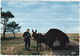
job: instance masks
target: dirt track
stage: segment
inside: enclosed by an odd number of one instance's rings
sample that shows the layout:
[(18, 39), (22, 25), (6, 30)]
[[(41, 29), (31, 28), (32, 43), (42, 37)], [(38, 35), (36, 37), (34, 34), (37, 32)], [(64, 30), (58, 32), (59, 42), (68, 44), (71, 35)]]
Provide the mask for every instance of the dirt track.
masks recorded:
[(79, 55), (79, 44), (75, 42), (71, 41), (70, 42), (67, 46), (67, 48), (65, 49), (61, 48), (60, 44), (56, 41), (53, 46), (54, 46), (52, 52), (53, 50), (53, 55)]

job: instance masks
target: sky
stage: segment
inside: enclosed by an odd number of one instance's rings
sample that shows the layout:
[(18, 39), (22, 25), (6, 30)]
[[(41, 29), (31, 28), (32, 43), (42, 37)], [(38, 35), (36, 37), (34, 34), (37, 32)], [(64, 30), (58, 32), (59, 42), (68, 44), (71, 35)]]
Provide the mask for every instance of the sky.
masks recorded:
[[(69, 2), (64, 1), (66, 2), (56, 1), (2, 1), (1, 3), (2, 11), (10, 11), (15, 17), (16, 18), (11, 18), (9, 21), (9, 22), (14, 21), (15, 21), (17, 24), (18, 22), (21, 27), (20, 32), (22, 33), (26, 31), (26, 29), (30, 29), (30, 33), (32, 33), (32, 29), (35, 30), (37, 29), (37, 32), (44, 33), (45, 33), (49, 30), (53, 28), (59, 29), (60, 30), (64, 32), (65, 30), (66, 29), (66, 32), (64, 33), (79, 33), (79, 2), (71, 2), (67, 1)], [(67, 30), (66, 28), (67, 27)]]

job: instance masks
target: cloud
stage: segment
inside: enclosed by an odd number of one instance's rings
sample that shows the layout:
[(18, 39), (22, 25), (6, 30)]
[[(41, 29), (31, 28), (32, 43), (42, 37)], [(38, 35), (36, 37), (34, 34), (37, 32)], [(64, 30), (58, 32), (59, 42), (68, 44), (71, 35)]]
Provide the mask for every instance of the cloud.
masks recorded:
[(21, 25), (25, 25), (29, 24), (29, 25), (33, 23), (18, 23)]
[(70, 9), (72, 12), (76, 14), (77, 12), (79, 15), (79, 4), (72, 4), (74, 5), (70, 5)]
[(79, 19), (73, 18), (68, 18), (66, 19), (52, 19), (50, 20), (57, 21), (79, 21)]
[[(23, 2), (17, 2), (15, 3), (15, 2), (9, 2), (9, 4), (11, 7), (12, 5), (10, 5), (11, 4), (15, 5), (15, 4), (18, 4), (20, 6), (18, 3), (20, 3), (21, 5), (24, 4), (24, 6), (21, 6), (24, 7), (24, 9), (23, 10), (26, 9), (26, 11), (25, 12), (23, 11), (23, 13), (27, 19), (27, 17), (33, 17), (33, 18), (35, 17), (38, 18), (39, 15), (41, 15), (41, 17), (45, 19), (46, 17), (49, 17), (49, 18), (53, 16), (53, 17), (56, 17), (57, 18), (56, 16), (58, 16), (60, 18), (68, 16), (67, 17), (73, 17), (73, 16), (76, 17), (77, 14), (76, 13), (74, 13), (76, 11), (79, 12), (77, 8), (78, 8), (78, 5), (77, 4), (72, 4), (68, 6), (68, 5), (64, 5), (60, 3), (58, 4), (57, 2), (56, 4), (53, 3), (53, 4), (50, 5), (47, 4), (47, 2), (46, 3), (45, 2), (24, 2), (24, 3)], [(38, 6), (39, 8), (36, 7), (34, 6), (35, 10), (32, 9), (29, 5), (32, 5), (33, 6), (35, 3), (36, 5), (39, 4)], [(22, 16), (23, 17), (23, 15), (21, 15), (21, 13), (17, 13), (17, 15), (16, 16)], [(28, 4), (29, 8), (28, 7), (25, 8), (24, 6), (27, 6)], [(73, 12), (75, 15), (73, 15)], [(39, 6), (40, 5), (40, 7)], [(50, 7), (48, 8), (48, 7)], [(26, 12), (28, 12), (26, 13)], [(71, 12), (69, 13), (69, 12)], [(27, 16), (27, 15), (29, 15)], [(67, 3), (68, 4), (68, 3)], [(17, 5), (16, 6), (17, 6)], [(76, 8), (75, 7), (76, 7)], [(75, 8), (75, 9), (74, 9)], [(29, 11), (29, 12), (28, 11)], [(48, 15), (48, 16), (47, 16)]]
[(18, 24), (23, 25), (52, 25), (52, 23), (42, 22), (36, 23), (38, 22), (33, 23), (29, 22), (30, 23), (25, 23), (23, 22)]
[(71, 28), (74, 30), (78, 30), (79, 32), (79, 27), (75, 28)]
[(9, 4), (7, 5), (19, 8), (26, 7), (30, 7), (38, 5), (44, 4), (46, 3), (41, 2), (41, 3), (37, 1), (36, 2), (32, 1), (25, 1), (27, 2), (23, 1), (11, 1), (7, 3)]
[(79, 33), (79, 27), (76, 27), (72, 28), (67, 28), (67, 32), (74, 33)]
[[(48, 2), (50, 1), (46, 2), (44, 2), (38, 1), (40, 2), (36, 1), (37, 2), (33, 1), (29, 1), (31, 2), (27, 1), (26, 2), (24, 1), (6, 1), (6, 3), (1, 2), (3, 3), (2, 6), (4, 9), (9, 10), (14, 14), (15, 18), (9, 20), (11, 21), (15, 21), (21, 25), (22, 26), (21, 31), (21, 32), (25, 30), (27, 29), (25, 28), (28, 28), (33, 29), (31, 28), (37, 29), (42, 32), (46, 32), (48, 30), (51, 28), (56, 28), (60, 29), (64, 31), (64, 29), (66, 26), (67, 25), (68, 25), (70, 29), (68, 30), (70, 30), (75, 27), (76, 27), (78, 27), (79, 23), (78, 19), (79, 21), (79, 13), (78, 9), (79, 11), (78, 3), (74, 2)], [(76, 30), (76, 28), (75, 29), (75, 30), (73, 29), (72, 31), (67, 31), (70, 32), (76, 32), (74, 31), (78, 32), (78, 30), (77, 30)], [(5, 7), (4, 5), (5, 3)], [(42, 31), (41, 30), (42, 28)]]
[(70, 21), (78, 21), (79, 23), (79, 19), (75, 19), (77, 18), (73, 19), (75, 18), (69, 18), (65, 20)]

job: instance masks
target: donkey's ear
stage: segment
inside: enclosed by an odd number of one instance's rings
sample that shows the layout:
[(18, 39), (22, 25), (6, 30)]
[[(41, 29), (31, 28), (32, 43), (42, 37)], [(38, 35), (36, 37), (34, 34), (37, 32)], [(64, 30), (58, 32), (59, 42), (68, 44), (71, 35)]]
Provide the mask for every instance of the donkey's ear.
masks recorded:
[(32, 28), (32, 32), (35, 32), (33, 30)]
[(34, 31), (37, 32), (37, 30)]

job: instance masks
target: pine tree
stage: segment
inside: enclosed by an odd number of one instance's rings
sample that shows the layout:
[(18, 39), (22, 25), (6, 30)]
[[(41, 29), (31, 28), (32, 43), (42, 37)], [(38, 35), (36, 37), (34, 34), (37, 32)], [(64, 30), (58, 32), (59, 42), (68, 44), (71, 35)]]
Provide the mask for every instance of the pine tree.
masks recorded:
[(20, 27), (18, 23), (17, 25), (15, 21), (13, 21), (11, 22), (10, 23), (6, 25), (6, 32), (13, 32), (14, 37), (15, 39), (15, 34), (16, 32), (20, 32), (21, 25)]
[(5, 39), (6, 26), (8, 21), (10, 18), (14, 18), (14, 16), (10, 11), (4, 12), (2, 11), (2, 7), (1, 9), (1, 24), (3, 24), (3, 39)]

